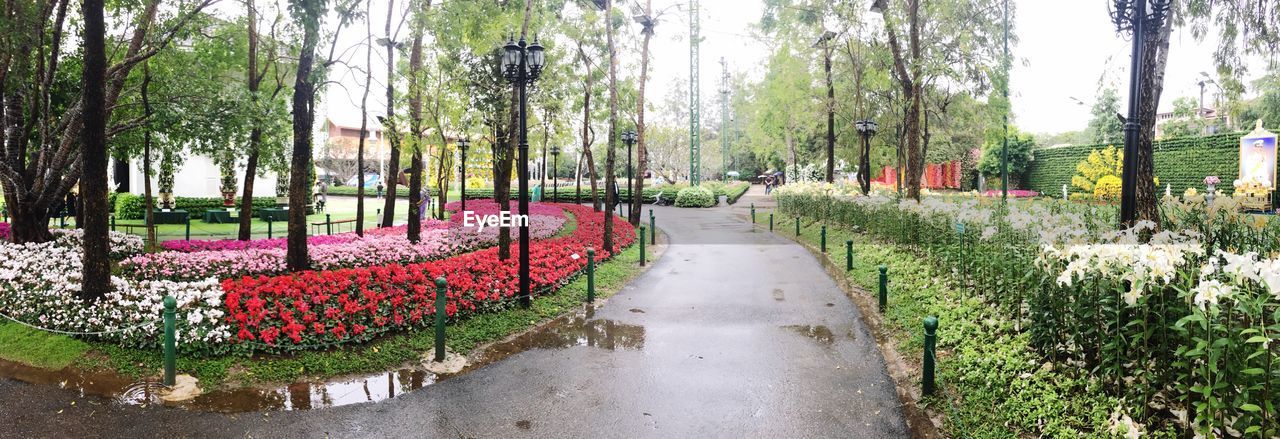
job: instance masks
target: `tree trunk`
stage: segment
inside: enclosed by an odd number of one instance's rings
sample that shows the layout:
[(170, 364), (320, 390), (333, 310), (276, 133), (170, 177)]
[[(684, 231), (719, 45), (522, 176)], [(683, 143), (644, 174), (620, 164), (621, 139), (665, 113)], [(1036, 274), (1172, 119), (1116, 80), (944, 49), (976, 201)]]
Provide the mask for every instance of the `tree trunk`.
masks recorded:
[(617, 139), (618, 94), (617, 89), (617, 59), (614, 38), (614, 27), (612, 18), (612, 0), (605, 0), (606, 24), (606, 37), (609, 56), (609, 95), (608, 99), (609, 125), (606, 147), (606, 172), (604, 224), (602, 248), (605, 252), (610, 253), (614, 252), (613, 234), (614, 226), (614, 209), (618, 201), (615, 195), (616, 182), (615, 173), (615, 151)]
[[(511, 134), (513, 130), (508, 124), (512, 122), (509, 117), (507, 121), (495, 121), (495, 141), (493, 147), (494, 189), (494, 197), (502, 211), (510, 212), (510, 192), (512, 165), (512, 149), (511, 143), (515, 136)], [(498, 249), (499, 259), (506, 260), (510, 258), (511, 237), (510, 228), (506, 227), (499, 227), (498, 233)]]
[(387, 18), (384, 30), (386, 39), (389, 43), (387, 47), (387, 69), (386, 114), (382, 125), (384, 136), (389, 140), (390, 152), (388, 167), (380, 180), (385, 182), (387, 191), (382, 214), (381, 227), (391, 227), (394, 223), (395, 204), (397, 193), (396, 186), (398, 182), (400, 153), (399, 146), (399, 133), (395, 130), (394, 117), (394, 87), (395, 71), (394, 64), (395, 44), (392, 40), (391, 29), (391, 24), (394, 11), (394, 0), (388, 0)]
[[(636, 124), (637, 138), (637, 149), (635, 178), (631, 183), (631, 206), (628, 219), (633, 226), (638, 225), (641, 219), (645, 175), (647, 171), (646, 131), (645, 116), (645, 94), (649, 61), (649, 45), (654, 32), (650, 26), (645, 33), (642, 45), (640, 73), (637, 98), (637, 120)], [(652, 0), (646, 0), (645, 11), (645, 17), (652, 17)]]
[(826, 103), (827, 113), (827, 131), (826, 135), (827, 145), (826, 181), (829, 183), (834, 182), (835, 162), (835, 143), (836, 139), (834, 127), (835, 119), (835, 98), (831, 67), (831, 54), (830, 43), (829, 41), (824, 44), (825, 64), (825, 77), (827, 88), (827, 99)]
[(1143, 88), (1140, 92), (1142, 103), (1139, 109), (1139, 136), (1137, 160), (1137, 180), (1135, 183), (1135, 216), (1138, 221), (1146, 220), (1160, 224), (1159, 217), (1157, 190), (1154, 180), (1154, 129), (1158, 104), (1162, 93), (1171, 33), (1170, 14), (1165, 14), (1165, 19), (1159, 23), (1159, 29), (1147, 32), (1141, 61), (1142, 69), (1141, 73)]
[[(151, 181), (152, 164), (151, 160), (152, 140), (152, 131), (149, 124), (144, 127), (143, 149), (144, 155), (143, 161), (144, 173), (144, 222), (147, 233), (146, 245), (150, 248), (155, 248), (157, 241), (154, 225), (154, 200), (152, 192)], [(141, 97), (144, 109), (144, 115), (149, 122), (152, 113), (152, 109), (149, 99), (149, 86), (151, 77), (149, 71), (149, 62), (143, 66), (144, 75), (141, 87)]]
[(317, 26), (304, 26), (304, 32), (301, 50), (299, 55), (292, 102), (293, 146), (290, 169), (288, 226), (286, 264), (289, 271), (299, 271), (309, 269), (306, 220), (312, 151), (312, 142), (311, 133), (314, 115), (314, 85), (311, 78), (316, 48), (319, 36)]
[[(361, 129), (357, 149), (357, 207), (355, 227), (355, 233), (359, 236), (364, 236), (365, 203), (365, 182), (364, 177), (365, 163), (364, 159), (365, 151), (365, 140), (368, 136), (368, 128), (367, 123), (368, 115), (367, 106), (369, 94), (372, 84), (371, 48), (366, 48), (366, 61), (365, 65), (366, 79), (361, 101)], [(366, 41), (372, 42), (371, 20), (366, 20)], [(366, 4), (366, 17), (371, 17), (372, 9), (372, 0), (368, 0)]]
[(104, 5), (102, 0), (84, 0), (82, 4), (83, 24), (83, 110), (81, 114), (83, 122), (81, 135), (83, 175), (80, 181), (81, 197), (88, 212), (84, 212), (83, 269), (80, 297), (87, 303), (102, 298), (111, 290), (109, 253), (110, 249), (107, 216), (107, 163), (105, 78), (106, 68)]
[(422, 116), (422, 95), (419, 75), (422, 67), (422, 41), (423, 35), (419, 26), (415, 25), (409, 63), (409, 84), (410, 138), (412, 139), (409, 184), (408, 240), (413, 243), (419, 243), (421, 235), (421, 215), (426, 206), (421, 205), (424, 201), (421, 195), (422, 187), (422, 174), (423, 170), (422, 159), (423, 138), (421, 126)]
[[(238, 213), (239, 217), (238, 240), (247, 241), (252, 238), (251, 231), (253, 212), (252, 200), (259, 158), (262, 133), (261, 127), (255, 119), (250, 133), (243, 187), (243, 192)], [(253, 0), (248, 0), (247, 5), (248, 31), (248, 89), (251, 97), (256, 103), (262, 76), (258, 73), (258, 39), (256, 21), (256, 7)]]

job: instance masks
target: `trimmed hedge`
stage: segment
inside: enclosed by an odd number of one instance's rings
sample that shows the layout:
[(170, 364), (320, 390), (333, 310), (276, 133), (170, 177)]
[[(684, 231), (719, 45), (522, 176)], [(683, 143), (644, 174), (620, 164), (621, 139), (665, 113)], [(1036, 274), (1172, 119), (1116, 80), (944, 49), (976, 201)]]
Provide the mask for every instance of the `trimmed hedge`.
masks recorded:
[[(139, 220), (144, 218), (145, 209), (145, 198), (139, 195), (124, 193), (115, 196), (114, 209), (117, 219), (132, 220)], [(202, 217), (204, 210), (224, 208), (222, 198), (175, 197), (175, 208), (188, 211), (192, 218)], [(255, 197), (252, 203), (255, 209), (276, 207), (277, 203), (275, 197)], [(158, 197), (155, 202), (158, 204)]]
[[(1154, 142), (1155, 174), (1160, 183), (1156, 193), (1162, 194), (1166, 185), (1172, 185), (1173, 193), (1180, 194), (1191, 186), (1203, 191), (1204, 176), (1217, 175), (1223, 183), (1222, 187), (1229, 189), (1233, 181), (1238, 178), (1239, 140), (1245, 133), (1238, 132), (1203, 136), (1173, 138)], [(1076, 165), (1087, 158), (1092, 150), (1100, 150), (1110, 145), (1101, 144), (1097, 145), (1077, 145), (1036, 150), (1025, 179), (1025, 188), (1060, 197), (1062, 184), (1070, 185), (1071, 177), (1076, 175)], [(1073, 192), (1079, 190), (1072, 187)]]
[[(357, 186), (332, 186), (327, 189), (328, 195), (347, 196), (357, 196)], [(397, 197), (408, 197), (409, 193), (407, 186), (397, 185), (396, 189)], [(366, 188), (365, 196), (371, 198), (376, 197), (376, 188)], [(428, 191), (431, 196), (435, 197), (439, 195), (439, 191), (433, 187), (428, 187)]]
[(713, 207), (717, 202), (715, 193), (710, 189), (703, 187), (688, 187), (678, 191), (675, 201), (675, 207)]
[(749, 190), (750, 184), (746, 182), (736, 182), (725, 187), (725, 194), (728, 204), (734, 204)]

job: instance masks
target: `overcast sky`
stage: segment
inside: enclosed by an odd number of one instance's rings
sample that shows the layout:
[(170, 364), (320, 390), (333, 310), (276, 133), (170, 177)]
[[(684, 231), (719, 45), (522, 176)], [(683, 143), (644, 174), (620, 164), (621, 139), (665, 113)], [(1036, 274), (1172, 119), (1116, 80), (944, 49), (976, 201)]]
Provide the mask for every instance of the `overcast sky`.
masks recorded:
[[(1132, 47), (1127, 37), (1116, 33), (1107, 13), (1108, 0), (1077, 0), (1066, 2), (1035, 0), (1009, 0), (1016, 5), (1016, 32), (1022, 41), (1012, 48), (1014, 61), (1010, 85), (1015, 124), (1025, 131), (1053, 133), (1084, 128), (1088, 120), (1090, 107), (1098, 90), (1100, 78), (1120, 90), (1122, 112), (1127, 100), (1129, 54)], [(749, 37), (751, 26), (758, 22), (763, 9), (762, 0), (702, 0), (701, 88), (704, 109), (714, 108), (720, 74), (719, 57), (725, 57), (731, 71), (757, 78), (768, 48), (763, 42)], [(647, 93), (651, 101), (661, 100), (675, 81), (689, 78), (688, 10), (671, 8), (658, 25), (652, 48), (652, 79)], [(1197, 43), (1187, 31), (1174, 31), (1160, 110), (1169, 110), (1174, 99), (1185, 96), (1198, 97), (1200, 72), (1213, 72), (1212, 50), (1214, 42)], [(330, 87), (321, 110), (338, 120), (358, 123), (362, 73), (335, 71), (344, 87)], [(380, 35), (385, 17), (385, 3), (375, 0), (374, 35)], [(360, 44), (364, 36), (364, 23), (360, 23), (343, 38), (343, 45)], [(382, 112), (381, 81), (370, 98), (371, 112)], [(385, 79), (384, 61), (378, 51), (374, 57), (374, 76)], [(654, 0), (655, 11), (686, 2), (676, 0)], [(1211, 84), (1205, 92), (1206, 107), (1211, 107), (1217, 89)], [(363, 64), (363, 54), (356, 50), (356, 63)], [(625, 56), (639, 58), (636, 54), (624, 52)], [(637, 32), (633, 24), (628, 32)]]

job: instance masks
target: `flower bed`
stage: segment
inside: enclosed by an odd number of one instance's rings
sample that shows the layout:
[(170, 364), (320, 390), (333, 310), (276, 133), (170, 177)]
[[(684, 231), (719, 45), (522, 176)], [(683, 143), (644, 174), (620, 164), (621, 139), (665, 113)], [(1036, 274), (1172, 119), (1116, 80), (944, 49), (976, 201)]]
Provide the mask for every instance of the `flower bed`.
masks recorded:
[[(498, 239), (498, 227), (465, 227), (459, 214), (449, 221), (427, 220), (418, 244), (410, 243), (405, 237), (406, 225), (372, 229), (363, 237), (350, 233), (308, 237), (308, 252), (313, 269), (324, 270), (422, 262), (477, 248), (495, 245)], [(140, 255), (121, 261), (120, 268), (127, 276), (142, 279), (196, 280), (211, 278), (225, 279), (247, 276), (286, 274), (284, 239), (263, 239), (248, 241), (227, 240), (199, 241), (173, 245), (174, 251)], [(555, 206), (536, 204), (530, 207), (530, 235), (534, 240), (555, 236), (566, 220), (562, 209)], [(497, 212), (497, 203), (477, 203), (478, 213)]]
[(182, 344), (217, 344), (230, 336), (221, 306), (222, 289), (214, 279), (200, 282), (138, 281), (112, 276), (113, 291), (104, 299), (88, 305), (77, 296), (81, 288), (82, 250), (78, 245), (68, 245), (68, 239), (37, 244), (20, 244), (0, 243), (0, 278), (5, 287), (0, 296), (0, 312), (23, 322), (42, 327), (71, 332), (110, 332), (96, 338), (131, 346), (159, 346), (161, 326), (157, 322), (163, 307), (162, 298), (170, 294), (177, 299), (181, 316), (178, 337)]
[[(1160, 223), (1142, 222), (1129, 229), (1115, 229), (1115, 210), (1057, 202), (1011, 202), (1006, 213), (995, 203), (976, 199), (955, 203), (928, 197), (921, 202), (876, 197), (830, 197), (815, 191), (783, 189), (776, 192), (781, 211), (854, 228), (913, 252), (936, 266), (943, 280), (970, 289), (1007, 321), (980, 323), (1006, 337), (1021, 337), (1044, 366), (1089, 381), (1123, 404), (1112, 418), (1136, 420), (1128, 432), (1189, 431), (1201, 436), (1275, 435), (1266, 413), (1280, 404), (1280, 393), (1270, 389), (1280, 381), (1276, 350), (1270, 346), (1280, 328), (1280, 259), (1270, 259), (1280, 251), (1280, 222), (1265, 216), (1240, 215), (1229, 197), (1221, 197), (1210, 207), (1168, 199), (1161, 209)], [(1034, 436), (1050, 430), (1042, 425), (1019, 434)], [(975, 365), (987, 362), (958, 358), (949, 363)], [(963, 376), (979, 376), (987, 370), (964, 370)], [(945, 351), (951, 346), (943, 337), (938, 347)], [(1095, 434), (1105, 434), (1106, 425), (1096, 425)], [(988, 386), (1008, 386), (1014, 383), (996, 382)], [(975, 395), (953, 395), (961, 400)]]
[(0, 222), (0, 240), (8, 240), (10, 236), (10, 224), (6, 222)]
[[(435, 297), (434, 278), (444, 275), (449, 281), (446, 313), (452, 318), (512, 306), (518, 290), (518, 261), (498, 260), (498, 248), (490, 248), (441, 260), (405, 265), (399, 264), (318, 272), (311, 271), (272, 277), (248, 277), (223, 281), (227, 314), (235, 335), (234, 342), (253, 343), (258, 349), (287, 350), (308, 346), (366, 340), (387, 331), (426, 325), (433, 314)], [(577, 217), (578, 227), (571, 235), (553, 239), (534, 241), (530, 248), (532, 290), (541, 294), (551, 292), (585, 267), (585, 251), (587, 247), (601, 248), (604, 216), (585, 206), (563, 205)], [(634, 229), (624, 221), (615, 221), (614, 242), (621, 249), (635, 240)], [(611, 254), (599, 250), (597, 257), (601, 260), (609, 258)]]
[[(448, 313), (454, 318), (510, 306), (518, 288), (518, 268), (514, 261), (499, 261), (496, 247), (427, 262), (377, 264), (367, 267), (311, 271), (273, 276), (241, 277), (218, 282), (213, 279), (179, 281), (134, 279), (128, 276), (111, 278), (115, 290), (104, 299), (87, 305), (77, 297), (81, 268), (79, 242), (70, 238), (48, 243), (19, 245), (0, 242), (0, 278), (6, 285), (0, 296), (0, 312), (36, 326), (71, 332), (108, 333), (86, 336), (131, 347), (158, 348), (161, 326), (158, 322), (164, 295), (174, 295), (178, 301), (179, 346), (185, 353), (210, 354), (238, 349), (283, 351), (313, 348), (322, 344), (362, 341), (391, 330), (411, 328), (427, 322), (434, 311), (434, 278), (443, 274), (450, 279)], [(601, 246), (604, 215), (578, 205), (559, 205), (575, 215), (579, 226), (568, 236), (533, 241), (531, 248), (531, 276), (535, 293), (546, 295), (583, 269), (585, 248)], [(368, 263), (367, 254), (386, 252), (388, 248), (376, 247), (365, 253), (349, 251), (351, 243), (395, 240), (407, 247), (402, 237), (372, 237), (331, 246), (335, 265)], [(270, 254), (278, 249), (251, 249), (161, 253), (197, 260), (224, 252)], [(624, 221), (615, 221), (615, 243), (620, 249), (635, 241), (634, 229)], [(563, 211), (559, 217), (540, 215), (558, 224), (544, 229), (550, 237), (564, 220)], [(328, 258), (323, 245), (311, 248), (312, 257)], [(423, 235), (456, 233), (451, 229), (432, 229)], [(397, 250), (418, 256), (418, 249)], [(612, 255), (600, 251), (600, 261)]]

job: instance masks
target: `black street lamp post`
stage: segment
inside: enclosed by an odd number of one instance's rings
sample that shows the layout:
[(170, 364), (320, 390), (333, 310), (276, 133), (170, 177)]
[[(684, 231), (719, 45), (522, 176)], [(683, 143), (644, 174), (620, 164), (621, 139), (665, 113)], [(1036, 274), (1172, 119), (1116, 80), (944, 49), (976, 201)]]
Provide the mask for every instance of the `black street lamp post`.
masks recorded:
[(1111, 13), (1113, 22), (1119, 32), (1132, 32), (1132, 47), (1128, 115), (1123, 128), (1125, 136), (1122, 176), (1120, 221), (1123, 226), (1130, 226), (1136, 221), (1136, 192), (1138, 165), (1138, 149), (1140, 138), (1140, 125), (1139, 114), (1142, 103), (1142, 92), (1145, 86), (1142, 81), (1142, 59), (1148, 26), (1154, 26), (1158, 30), (1170, 8), (1171, 0), (1150, 0), (1150, 9), (1147, 0), (1113, 0), (1114, 4)]
[(465, 215), (466, 209), (466, 197), (465, 190), (467, 174), (466, 175), (467, 169), (466, 152), (469, 146), (469, 140), (464, 137), (457, 141), (460, 151), (460, 212)]
[(859, 162), (859, 171), (857, 177), (859, 184), (864, 195), (869, 193), (870, 187), (870, 177), (869, 146), (870, 138), (875, 135), (878, 128), (877, 122), (867, 119), (855, 121), (855, 127), (862, 139), (862, 145)]
[(558, 146), (553, 146), (549, 149), (553, 159), (553, 164), (551, 170), (551, 178), (553, 186), (553, 195), (551, 198), (552, 202), (558, 202), (558, 157), (560, 153), (560, 150)]
[[(631, 176), (631, 146), (636, 145), (636, 141), (639, 136), (636, 136), (635, 128), (622, 133), (622, 143), (627, 143), (627, 188), (630, 189), (635, 187), (635, 183), (631, 182), (635, 179), (633, 174)], [(631, 196), (635, 196), (633, 192)]]
[(502, 62), (504, 76), (515, 88), (519, 96), (518, 114), (520, 123), (520, 141), (518, 146), (519, 212), (519, 296), (521, 305), (527, 309), (532, 303), (530, 284), (530, 268), (529, 254), (530, 234), (528, 226), (529, 174), (527, 111), (527, 88), (536, 81), (542, 70), (544, 63), (543, 47), (538, 43), (536, 37), (530, 45), (522, 38), (516, 43), (513, 34), (504, 47)]

